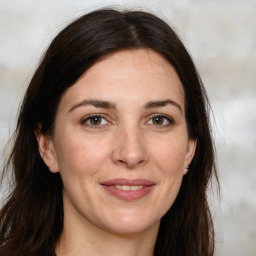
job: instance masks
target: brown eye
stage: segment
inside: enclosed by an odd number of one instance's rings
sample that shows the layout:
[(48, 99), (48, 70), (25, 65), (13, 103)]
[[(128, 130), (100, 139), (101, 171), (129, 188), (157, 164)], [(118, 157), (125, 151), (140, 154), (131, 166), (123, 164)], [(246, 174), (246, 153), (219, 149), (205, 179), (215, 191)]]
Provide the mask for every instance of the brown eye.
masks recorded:
[(174, 119), (172, 117), (160, 114), (155, 114), (157, 115), (153, 115), (148, 122), (148, 124), (150, 124), (158, 128), (164, 128), (174, 125), (175, 123)]
[(161, 116), (157, 116), (152, 118), (152, 123), (155, 125), (163, 125), (165, 120), (165, 117)]
[(93, 116), (88, 119), (89, 124), (94, 125), (100, 125), (102, 121), (102, 117), (100, 116)]
[(81, 121), (81, 124), (87, 126), (87, 127), (96, 128), (102, 128), (100, 127), (108, 124), (108, 122), (105, 117), (98, 114), (95, 115), (92, 115), (88, 116)]

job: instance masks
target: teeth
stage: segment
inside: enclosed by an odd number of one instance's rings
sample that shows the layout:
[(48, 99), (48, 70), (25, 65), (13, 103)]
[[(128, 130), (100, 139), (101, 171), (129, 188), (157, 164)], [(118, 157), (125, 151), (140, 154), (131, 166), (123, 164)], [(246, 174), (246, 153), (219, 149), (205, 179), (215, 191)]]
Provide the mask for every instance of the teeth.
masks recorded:
[(142, 189), (143, 186), (141, 185), (137, 186), (131, 186), (131, 190), (137, 190)]
[(135, 185), (131, 186), (127, 185), (115, 185), (116, 188), (127, 191), (130, 190), (134, 190), (132, 191), (141, 189), (144, 187), (141, 185)]

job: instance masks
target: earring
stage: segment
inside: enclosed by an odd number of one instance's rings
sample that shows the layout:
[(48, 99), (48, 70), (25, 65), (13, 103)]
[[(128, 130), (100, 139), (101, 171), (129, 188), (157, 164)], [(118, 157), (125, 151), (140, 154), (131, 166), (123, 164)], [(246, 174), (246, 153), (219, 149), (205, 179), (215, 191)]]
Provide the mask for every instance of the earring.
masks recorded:
[(185, 169), (184, 175), (185, 173), (186, 175), (189, 169), (189, 166), (184, 167)]

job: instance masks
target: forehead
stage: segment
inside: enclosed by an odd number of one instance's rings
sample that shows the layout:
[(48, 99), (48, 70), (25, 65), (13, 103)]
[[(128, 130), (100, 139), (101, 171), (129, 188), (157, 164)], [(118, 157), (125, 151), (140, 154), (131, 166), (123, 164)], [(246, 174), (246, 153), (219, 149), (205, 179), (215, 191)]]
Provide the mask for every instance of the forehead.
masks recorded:
[(182, 84), (176, 72), (169, 62), (156, 52), (148, 49), (137, 49), (135, 50), (124, 50), (109, 55), (99, 61), (86, 71), (78, 81), (64, 93), (61, 102), (69, 103), (68, 101), (82, 100), (82, 98), (104, 98), (104, 100), (117, 101), (132, 101), (137, 102), (155, 100), (167, 98), (169, 97), (178, 102), (182, 105), (184, 102), (184, 93)]
[(179, 82), (181, 82), (176, 72), (171, 64), (164, 58), (159, 54), (149, 49), (132, 49), (130, 50), (124, 50), (109, 54), (95, 64), (89, 69), (85, 72), (83, 76), (78, 80), (80, 80), (86, 77), (87, 81), (91, 78), (95, 79), (95, 80), (103, 78), (110, 78), (114, 80), (117, 79), (121, 80), (130, 79), (135, 79), (146, 74), (150, 77), (158, 75), (166, 77), (167, 75), (172, 77)]

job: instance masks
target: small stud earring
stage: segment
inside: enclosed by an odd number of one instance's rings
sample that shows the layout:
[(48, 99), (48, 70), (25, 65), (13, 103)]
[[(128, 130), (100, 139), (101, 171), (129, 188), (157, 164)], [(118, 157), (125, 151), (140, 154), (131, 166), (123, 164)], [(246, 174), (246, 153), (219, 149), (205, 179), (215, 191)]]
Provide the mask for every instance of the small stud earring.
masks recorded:
[(184, 174), (188, 174), (187, 173), (189, 169), (189, 167), (187, 166), (183, 167), (185, 168)]

